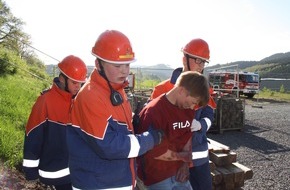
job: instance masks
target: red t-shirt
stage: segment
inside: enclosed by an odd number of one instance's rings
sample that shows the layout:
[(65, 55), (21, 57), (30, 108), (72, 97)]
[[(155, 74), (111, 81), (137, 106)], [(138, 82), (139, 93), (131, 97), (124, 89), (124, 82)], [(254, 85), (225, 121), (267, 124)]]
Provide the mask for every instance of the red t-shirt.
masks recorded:
[(166, 161), (154, 159), (157, 157), (165, 153), (169, 149), (173, 151), (178, 152), (182, 151), (187, 142), (191, 139), (192, 133), (190, 130), (191, 123), (194, 117), (194, 111), (190, 109), (181, 109), (174, 105), (169, 102), (165, 95), (162, 95), (157, 98), (153, 99), (140, 113), (140, 126), (136, 129), (136, 133), (140, 133), (148, 130), (150, 126), (157, 129), (161, 129), (165, 132), (165, 137), (160, 145), (158, 145), (144, 155), (137, 158), (138, 167), (137, 168), (138, 177), (143, 181), (145, 185), (150, 185), (158, 182), (168, 178), (172, 176), (176, 175), (177, 170), (181, 167), (184, 162), (182, 161)]

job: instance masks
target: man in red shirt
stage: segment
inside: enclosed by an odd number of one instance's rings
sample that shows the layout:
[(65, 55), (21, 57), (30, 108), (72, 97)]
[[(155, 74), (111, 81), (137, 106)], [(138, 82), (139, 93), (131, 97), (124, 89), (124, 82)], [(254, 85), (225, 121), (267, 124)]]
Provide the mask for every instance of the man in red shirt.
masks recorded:
[[(190, 182), (194, 190), (212, 190), (212, 181), (210, 171), (209, 159), (208, 150), (208, 144), (206, 134), (210, 128), (214, 119), (214, 109), (216, 108), (216, 104), (213, 98), (211, 96), (207, 105), (207, 106), (201, 108), (198, 106), (195, 107), (196, 114), (195, 115), (195, 119), (193, 123), (194, 127), (193, 130), (196, 131), (193, 135), (192, 140), (192, 164), (194, 167), (189, 167), (190, 177)], [(155, 87), (151, 95), (151, 99), (156, 98), (162, 94), (167, 92), (173, 88), (177, 78), (182, 72), (189, 71), (196, 71), (203, 74), (204, 67), (209, 61), (210, 56), (210, 52), (208, 44), (205, 40), (199, 38), (195, 38), (188, 42), (182, 50), (184, 55), (182, 60), (183, 66), (174, 70), (170, 79), (163, 81), (156, 86)], [(183, 176), (182, 171), (186, 171), (186, 165), (183, 166), (177, 176)], [(210, 88), (209, 94), (213, 94), (213, 90)]]
[(181, 188), (191, 190), (191, 186), (188, 180), (184, 180), (184, 182), (177, 182), (175, 176), (178, 170), (184, 163), (191, 164), (191, 150), (192, 124), (195, 114), (193, 110), (196, 105), (201, 106), (207, 105), (209, 98), (209, 84), (206, 78), (197, 72), (189, 71), (182, 73), (177, 80), (175, 86), (169, 92), (158, 97), (149, 102), (142, 110), (139, 115), (140, 119), (139, 125), (135, 128), (137, 133), (142, 133), (152, 126), (155, 128), (160, 129), (165, 132), (165, 137), (161, 144), (149, 151), (144, 155), (137, 158), (138, 165), (137, 170), (138, 176), (150, 190), (170, 190), (176, 188)]

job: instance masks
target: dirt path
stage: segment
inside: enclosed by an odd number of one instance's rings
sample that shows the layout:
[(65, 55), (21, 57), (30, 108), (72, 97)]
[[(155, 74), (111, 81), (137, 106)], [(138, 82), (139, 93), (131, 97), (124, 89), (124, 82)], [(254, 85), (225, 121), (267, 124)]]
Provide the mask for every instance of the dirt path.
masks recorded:
[(27, 183), (23, 174), (24, 173), (19, 172), (18, 170), (14, 169), (13, 170), (9, 168), (0, 160), (0, 190), (53, 190), (49, 187), (47, 187), (42, 184), (38, 183)]
[(24, 182), (24, 177), (20, 172), (16, 170), (12, 170), (5, 166), (4, 167), (4, 163), (1, 161), (0, 162), (0, 188), (6, 190), (6, 189), (13, 190), (25, 189)]

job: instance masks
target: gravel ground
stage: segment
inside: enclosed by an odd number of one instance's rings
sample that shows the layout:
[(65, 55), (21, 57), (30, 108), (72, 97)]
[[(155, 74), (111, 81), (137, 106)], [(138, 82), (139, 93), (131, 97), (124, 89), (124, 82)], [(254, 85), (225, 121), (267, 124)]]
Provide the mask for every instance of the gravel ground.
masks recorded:
[(231, 150), (237, 153), (237, 161), (242, 164), (253, 170), (253, 178), (245, 181), (244, 190), (290, 190), (290, 129), (289, 125), (290, 121), (290, 103), (282, 102), (265, 101), (261, 100), (257, 101), (248, 101), (247, 99), (245, 107), (245, 126), (243, 131), (224, 131), (223, 134), (209, 134), (208, 137), (230, 147)]
[[(223, 134), (216, 134), (212, 133), (208, 134), (208, 137), (225, 145), (229, 146), (231, 150), (237, 153), (237, 161), (242, 164), (253, 170), (254, 173), (253, 178), (245, 181), (244, 190), (290, 190), (290, 124), (290, 103), (284, 102), (277, 102), (261, 100), (257, 101), (251, 101), (247, 100), (245, 107), (245, 126), (243, 131), (224, 131)], [(11, 171), (3, 167), (0, 162), (0, 189), (10, 190), (11, 189), (15, 190), (36, 189), (40, 190), (47, 189), (38, 185), (34, 188), (25, 188), (25, 181), (22, 173), (15, 171)]]

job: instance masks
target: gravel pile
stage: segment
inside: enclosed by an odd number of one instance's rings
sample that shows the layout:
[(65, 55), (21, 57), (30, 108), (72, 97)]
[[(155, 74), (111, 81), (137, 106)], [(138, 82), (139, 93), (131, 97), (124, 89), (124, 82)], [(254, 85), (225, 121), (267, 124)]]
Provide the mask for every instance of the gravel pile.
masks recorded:
[(242, 164), (253, 170), (253, 178), (245, 181), (244, 190), (290, 190), (290, 103), (282, 102), (264, 101), (266, 100), (252, 101), (246, 100), (245, 111), (245, 126), (243, 131), (224, 131), (223, 134), (216, 134), (212, 133), (208, 134), (208, 138), (215, 140), (230, 147), (231, 150), (237, 153), (237, 161)]

